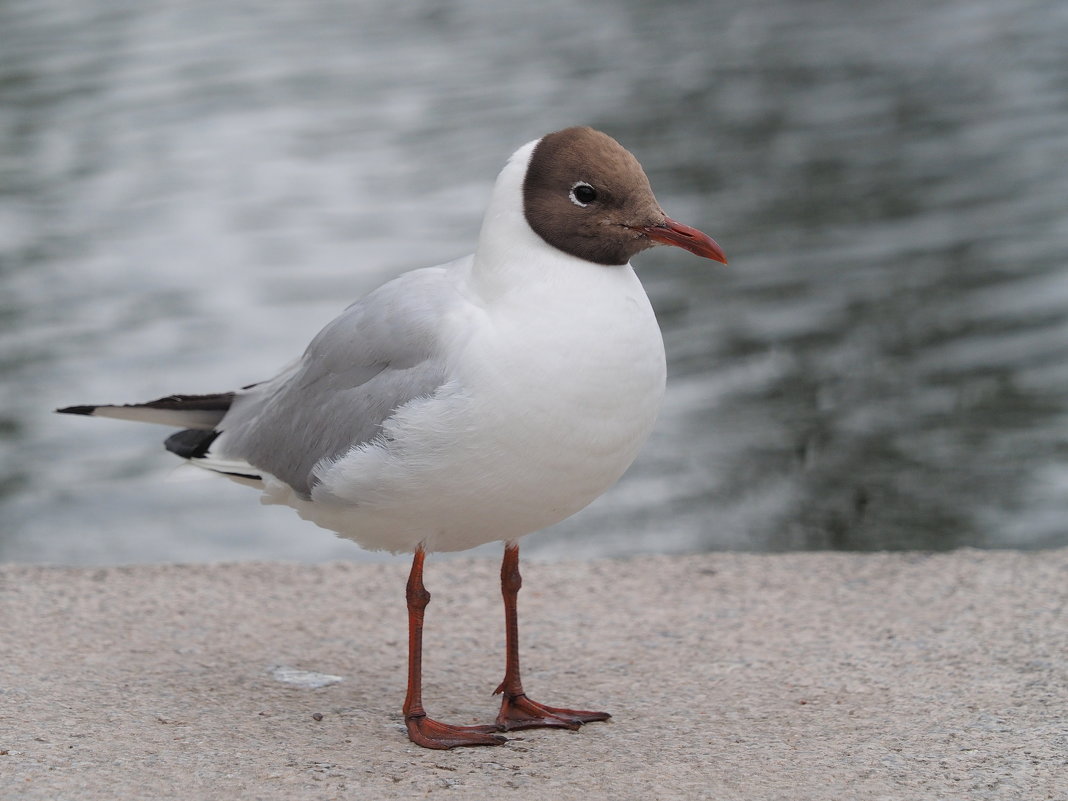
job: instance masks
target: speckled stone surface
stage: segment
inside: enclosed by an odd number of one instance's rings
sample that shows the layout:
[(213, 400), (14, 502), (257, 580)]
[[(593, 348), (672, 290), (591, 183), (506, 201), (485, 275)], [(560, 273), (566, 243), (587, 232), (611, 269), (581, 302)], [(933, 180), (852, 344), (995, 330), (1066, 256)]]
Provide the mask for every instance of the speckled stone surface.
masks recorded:
[[(520, 611), (526, 690), (544, 703), (611, 710), (615, 718), (574, 731), (515, 732), (505, 747), (435, 751), (416, 748), (404, 738), (400, 713), (405, 677), (404, 564), (265, 564), (75, 569), (0, 567), (0, 796), (4, 799), (382, 799), (439, 798), (784, 799), (1068, 799), (1068, 552), (960, 552), (949, 554), (725, 554), (524, 566)], [(493, 690), (503, 671), (503, 632), (495, 563), (459, 560), (429, 565), (425, 697), (430, 714), (451, 722), (489, 721), (497, 710)]]

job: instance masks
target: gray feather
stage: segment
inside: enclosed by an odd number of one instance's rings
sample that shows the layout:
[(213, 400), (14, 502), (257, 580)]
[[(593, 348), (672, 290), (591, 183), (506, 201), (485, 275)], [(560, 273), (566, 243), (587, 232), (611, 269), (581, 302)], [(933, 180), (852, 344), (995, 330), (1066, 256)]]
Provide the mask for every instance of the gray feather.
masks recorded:
[(84, 405), (56, 409), (58, 413), (103, 417), (189, 428), (210, 430), (223, 419), (233, 400), (234, 392), (203, 395), (170, 395), (147, 403), (120, 405)]
[(447, 304), (456, 305), (456, 293), (441, 267), (408, 272), (349, 307), (316, 336), (298, 363), (276, 378), (237, 394), (229, 411), (218, 427), (223, 432), (212, 446), (209, 455), (228, 460), (241, 460), (282, 480), (306, 497), (314, 482), (312, 470), (321, 460), (339, 458), (351, 449), (374, 439), (393, 412), (413, 399), (433, 394), (448, 379), (438, 335), (440, 319)]

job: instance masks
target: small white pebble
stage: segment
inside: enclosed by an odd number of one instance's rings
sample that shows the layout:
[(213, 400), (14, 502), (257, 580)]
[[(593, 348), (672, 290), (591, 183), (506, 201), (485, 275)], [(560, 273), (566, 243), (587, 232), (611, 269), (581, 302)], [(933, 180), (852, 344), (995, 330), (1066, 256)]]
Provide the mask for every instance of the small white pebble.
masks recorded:
[(334, 675), (296, 669), (284, 666), (275, 666), (269, 669), (270, 675), (280, 682), (305, 689), (316, 689), (334, 684), (343, 681), (343, 677)]

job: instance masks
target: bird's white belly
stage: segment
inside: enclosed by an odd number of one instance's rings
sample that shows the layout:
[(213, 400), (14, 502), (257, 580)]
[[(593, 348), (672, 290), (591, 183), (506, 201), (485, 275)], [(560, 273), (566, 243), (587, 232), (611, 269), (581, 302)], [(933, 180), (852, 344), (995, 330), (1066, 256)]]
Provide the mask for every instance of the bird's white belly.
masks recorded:
[[(387, 422), (382, 440), (355, 449), (323, 472), (309, 504), (275, 488), (276, 500), (293, 504), (303, 516), (369, 548), (408, 552), (422, 542), (428, 550), (463, 550), (489, 541), (514, 539), (553, 524), (582, 509), (617, 481), (634, 459), (652, 427), (663, 394), (665, 370), (662, 338), (646, 296), (634, 279), (637, 291), (602, 299), (592, 308), (579, 302), (555, 308), (552, 318), (512, 308), (476, 328), (452, 379), (432, 397), (411, 402)], [(566, 317), (577, 312), (586, 316), (581, 322)]]

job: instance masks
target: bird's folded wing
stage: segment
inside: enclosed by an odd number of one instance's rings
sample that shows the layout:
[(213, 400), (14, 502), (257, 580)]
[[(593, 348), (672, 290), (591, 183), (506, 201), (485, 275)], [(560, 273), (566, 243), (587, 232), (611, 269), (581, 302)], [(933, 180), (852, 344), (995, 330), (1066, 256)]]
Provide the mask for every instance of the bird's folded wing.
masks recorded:
[[(441, 268), (428, 268), (406, 274), (385, 285), (347, 309), (316, 336), (299, 362), (280, 376), (236, 395), (229, 411), (217, 427), (220, 433), (195, 462), (210, 469), (216, 461), (223, 472), (269, 473), (307, 497), (314, 482), (312, 470), (321, 460), (338, 458), (353, 448), (375, 439), (385, 421), (402, 405), (433, 393), (448, 380), (447, 365), (441, 354), (442, 319), (462, 302)], [(252, 470), (238, 470), (238, 464), (247, 464)]]

